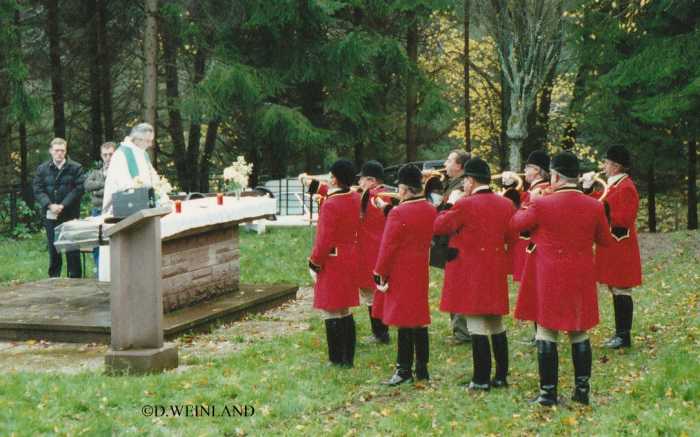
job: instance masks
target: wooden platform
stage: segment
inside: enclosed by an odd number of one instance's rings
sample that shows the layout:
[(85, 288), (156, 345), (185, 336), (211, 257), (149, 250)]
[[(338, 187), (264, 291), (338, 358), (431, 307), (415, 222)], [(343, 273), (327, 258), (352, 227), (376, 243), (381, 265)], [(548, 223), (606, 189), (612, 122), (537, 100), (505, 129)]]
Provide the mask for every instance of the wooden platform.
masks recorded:
[[(110, 343), (110, 331), (109, 283), (99, 282), (93, 279), (47, 279), (40, 281), (22, 284), (7, 288), (0, 288), (0, 340), (40, 340), (81, 343)], [(164, 335), (168, 340), (190, 331), (206, 331), (214, 323), (239, 319), (249, 313), (263, 311), (295, 298), (298, 287), (291, 285), (253, 285), (241, 284), (239, 291), (172, 312), (164, 314)]]

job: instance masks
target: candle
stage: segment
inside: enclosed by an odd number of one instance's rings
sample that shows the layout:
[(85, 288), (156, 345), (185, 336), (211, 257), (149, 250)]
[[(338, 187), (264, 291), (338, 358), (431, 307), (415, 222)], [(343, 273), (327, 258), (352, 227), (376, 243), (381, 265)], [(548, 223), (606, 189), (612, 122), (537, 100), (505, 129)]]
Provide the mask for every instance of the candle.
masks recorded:
[(175, 212), (177, 213), (181, 213), (182, 209), (182, 202), (179, 200), (175, 200)]
[(216, 196), (217, 205), (223, 205), (223, 194), (221, 193), (217, 193)]

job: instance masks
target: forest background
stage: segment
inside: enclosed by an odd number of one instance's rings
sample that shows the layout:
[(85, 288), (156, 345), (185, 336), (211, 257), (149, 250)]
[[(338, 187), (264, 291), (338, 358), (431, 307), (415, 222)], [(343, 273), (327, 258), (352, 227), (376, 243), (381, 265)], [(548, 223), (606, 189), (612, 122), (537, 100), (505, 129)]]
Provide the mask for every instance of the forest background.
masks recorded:
[(488, 160), (494, 172), (509, 169), (522, 170), (522, 163), (532, 149), (545, 148), (550, 154), (568, 148), (584, 159), (584, 169), (597, 169), (608, 146), (621, 143), (633, 151), (632, 175), (644, 197), (639, 226), (646, 230), (697, 229), (697, 141), (700, 128), (700, 2), (687, 0), (568, 1), (560, 0), (169, 0), (0, 0), (0, 224), (7, 225), (12, 192), (20, 199), (20, 233), (31, 230), (32, 206), (31, 181), (36, 165), (48, 159), (47, 148), (53, 136), (67, 138), (70, 158), (90, 169), (99, 165), (99, 146), (106, 141), (120, 141), (134, 124), (146, 119), (158, 129), (153, 163), (182, 192), (218, 190), (222, 171), (240, 154), (255, 165), (250, 186), (304, 172), (322, 174), (337, 157), (351, 158), (357, 166), (372, 158), (389, 165), (424, 159), (444, 159), (451, 149), (462, 148)]

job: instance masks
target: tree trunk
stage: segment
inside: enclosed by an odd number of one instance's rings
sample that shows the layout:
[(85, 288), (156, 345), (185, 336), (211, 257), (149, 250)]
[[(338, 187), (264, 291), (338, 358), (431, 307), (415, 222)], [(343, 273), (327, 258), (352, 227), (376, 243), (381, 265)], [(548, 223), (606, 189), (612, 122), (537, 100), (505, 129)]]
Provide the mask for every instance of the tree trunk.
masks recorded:
[(527, 158), (532, 151), (544, 149), (547, 140), (548, 130), (549, 113), (551, 108), (551, 96), (555, 75), (555, 67), (553, 67), (547, 77), (539, 96), (538, 104), (532, 107), (531, 111), (528, 117), (528, 134), (523, 146), (522, 153), (523, 158)]
[(101, 105), (102, 113), (104, 121), (104, 138), (108, 141), (120, 140), (115, 137), (113, 114), (112, 84), (111, 77), (111, 49), (109, 36), (107, 34), (107, 24), (108, 20), (106, 4), (106, 0), (97, 0), (97, 17), (98, 23), (97, 27), (98, 35), (98, 54), (100, 70), (100, 83)]
[[(199, 185), (198, 162), (201, 137), (201, 124), (199, 119), (191, 119), (187, 149), (187, 161), (192, 164), (189, 167), (188, 182), (192, 191), (200, 191)], [(195, 86), (202, 81), (204, 77), (206, 58), (205, 50), (199, 48), (195, 54), (194, 65), (194, 70), (193, 85)]]
[[(143, 115), (144, 121), (156, 127), (157, 71), (156, 72), (157, 54), (157, 22), (158, 0), (145, 0), (145, 21), (144, 40), (143, 44), (144, 48), (144, 73), (143, 96)], [(157, 170), (158, 146), (154, 143), (153, 152), (153, 160), (154, 166)]]
[(654, 233), (657, 231), (656, 208), (656, 196), (655, 177), (655, 173), (654, 164), (650, 163), (648, 171), (648, 208), (647, 206), (649, 232)]
[(178, 107), (179, 97), (179, 83), (177, 62), (178, 58), (179, 39), (174, 33), (172, 28), (166, 20), (161, 21), (160, 31), (163, 47), (163, 66), (165, 78), (166, 92), (166, 99), (168, 114), (168, 128), (173, 146), (173, 156), (177, 178), (183, 191), (188, 192), (192, 191), (189, 181), (188, 174), (188, 165), (184, 135), (182, 117)]
[[(319, 80), (314, 80), (302, 83), (299, 89), (299, 94), (301, 97), (301, 107), (303, 115), (316, 127), (324, 128), (324, 114), (323, 101), (324, 97), (323, 82)], [(323, 167), (324, 153), (319, 150), (318, 147), (304, 147), (304, 167), (299, 171), (304, 171), (310, 174), (318, 174), (324, 171)]]
[(469, 69), (470, 55), (469, 51), (470, 47), (469, 41), (470, 25), (470, 0), (464, 0), (464, 81), (464, 109), (465, 113), (464, 117), (465, 131), (464, 135), (465, 149), (470, 154), (472, 149), (470, 138), (471, 134), (470, 123), (471, 108), (470, 104), (469, 87)]
[(256, 144), (252, 144), (248, 149), (248, 155), (247, 162), (253, 163), (253, 167), (250, 179), (250, 183), (251, 187), (255, 187), (260, 185), (260, 178), (262, 171), (263, 157), (258, 152), (258, 148)]
[(507, 169), (508, 159), (507, 155), (508, 139), (506, 131), (507, 131), (507, 117), (510, 110), (510, 96), (511, 90), (502, 72), (500, 74), (501, 95), (500, 128), (500, 142), (498, 150), (499, 166), (501, 172)]
[(361, 166), (364, 162), (364, 145), (361, 141), (357, 141), (353, 147), (354, 151), (354, 160), (355, 164), (359, 169)]
[[(413, 72), (409, 71), (406, 81), (406, 153), (407, 161), (417, 161), (417, 155), (416, 128), (415, 122), (417, 107), (417, 85), (415, 76)], [(411, 70), (418, 68), (418, 26), (415, 12), (411, 11), (408, 15), (407, 45), (406, 48)]]
[(102, 125), (102, 115), (100, 93), (100, 66), (98, 24), (96, 4), (96, 0), (88, 0), (85, 4), (85, 17), (87, 28), (89, 59), (90, 114), (91, 157), (95, 161), (100, 161), (100, 146), (103, 142)]
[(61, 61), (58, 7), (58, 0), (47, 0), (46, 4), (47, 12), (47, 36), (49, 43), (49, 48), (51, 75), (52, 101), (53, 103), (53, 119), (54, 135), (57, 137), (66, 138), (66, 132), (64, 106), (64, 92)]
[(688, 230), (694, 230), (698, 229), (698, 216), (697, 177), (697, 139), (692, 139), (688, 141), (688, 210), (687, 214)]
[(33, 206), (33, 201), (32, 188), (29, 183), (28, 162), (28, 149), (26, 125), (24, 121), (19, 122), (20, 163), (20, 181), (22, 197), (25, 202), (31, 207)]
[(555, 66), (551, 69), (543, 87), (540, 97), (537, 113), (537, 123), (540, 128), (538, 132), (540, 136), (539, 140), (540, 148), (543, 148), (548, 136), (548, 131), (549, 113), (551, 108), (552, 94), (554, 83), (556, 67), (556, 63)]
[(210, 191), (209, 184), (209, 175), (212, 155), (216, 144), (218, 134), (218, 130), (220, 122), (219, 120), (213, 120), (209, 122), (206, 134), (203, 153), (199, 168), (199, 191), (205, 193)]

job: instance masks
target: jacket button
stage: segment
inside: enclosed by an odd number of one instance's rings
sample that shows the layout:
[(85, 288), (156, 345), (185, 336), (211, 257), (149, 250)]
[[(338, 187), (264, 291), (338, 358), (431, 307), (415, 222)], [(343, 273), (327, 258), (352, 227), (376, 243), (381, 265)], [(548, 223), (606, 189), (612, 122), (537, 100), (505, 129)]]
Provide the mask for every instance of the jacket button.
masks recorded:
[(485, 248), (482, 247), (482, 248), (479, 249), (483, 252), (484, 250), (485, 252)]

